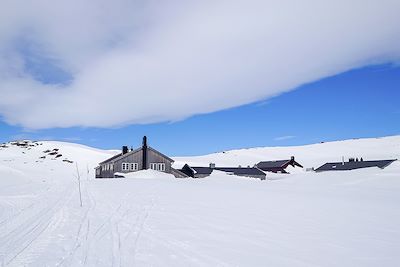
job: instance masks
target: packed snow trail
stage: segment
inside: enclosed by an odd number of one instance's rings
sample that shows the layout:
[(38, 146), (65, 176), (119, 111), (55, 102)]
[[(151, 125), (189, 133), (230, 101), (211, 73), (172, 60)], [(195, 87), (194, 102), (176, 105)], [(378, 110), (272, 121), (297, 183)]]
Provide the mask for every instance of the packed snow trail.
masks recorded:
[[(92, 171), (94, 164), (109, 156), (108, 152), (91, 150), (86, 147), (63, 145), (59, 143), (49, 143), (43, 148), (27, 151), (16, 147), (0, 151), (0, 266), (349, 266), (400, 266), (400, 208), (400, 162), (396, 162), (383, 170), (375, 168), (353, 171), (320, 173), (304, 172), (287, 175), (269, 174), (266, 181), (232, 176), (216, 172), (210, 177), (203, 179), (176, 179), (171, 176), (151, 171), (141, 172), (124, 179), (93, 179), (93, 173), (86, 173), (87, 163)], [(83, 207), (80, 207), (75, 165), (50, 159), (38, 161), (44, 149), (56, 147), (71, 159), (78, 159), (82, 181), (82, 193)]]
[[(398, 209), (400, 184), (397, 169), (382, 173), (377, 169), (339, 174), (334, 173), (323, 175), (316, 174), (296, 175), (281, 180), (267, 181), (230, 177), (219, 174), (209, 179), (187, 180), (162, 178), (150, 179), (108, 179), (83, 181), (84, 207), (80, 208), (76, 193), (60, 194), (46, 212), (38, 208), (36, 213), (26, 217), (15, 227), (21, 232), (8, 231), (1, 243), (6, 256), (3, 260), (3, 266), (149, 266), (263, 266), (267, 265), (286, 266), (392, 266), (399, 262), (400, 215)], [(26, 248), (16, 246), (17, 242), (25, 244)]]
[(267, 181), (220, 176), (197, 180), (159, 179), (109, 179), (82, 181), (84, 207), (80, 209), (75, 183), (65, 183), (65, 191), (55, 189), (32, 206), (1, 226), (1, 240), (2, 262), (3, 266), (166, 266), (233, 266), (262, 266), (266, 264), (278, 266), (357, 266), (389, 266), (399, 262), (400, 215), (398, 210), (400, 181), (396, 173), (387, 171), (381, 175), (379, 170), (341, 174), (320, 174), (294, 175), (283, 180)]

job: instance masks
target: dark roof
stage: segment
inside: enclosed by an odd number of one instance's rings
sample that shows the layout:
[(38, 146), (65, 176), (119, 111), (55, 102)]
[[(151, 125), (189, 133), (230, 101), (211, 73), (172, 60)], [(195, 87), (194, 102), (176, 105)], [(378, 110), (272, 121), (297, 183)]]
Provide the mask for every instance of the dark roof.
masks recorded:
[(286, 164), (290, 162), (292, 160), (288, 159), (290, 160), (286, 160), (270, 161), (262, 161), (257, 164), (257, 167), (260, 168), (278, 168), (282, 167)]
[[(108, 162), (116, 160), (120, 158), (125, 157), (132, 154), (136, 153), (141, 150), (142, 150), (143, 147), (140, 147), (136, 149), (128, 152), (124, 154), (120, 153), (98, 164), (103, 164), (108, 163)], [(160, 152), (149, 146), (147, 146), (148, 149), (171, 161), (172, 162), (174, 162), (174, 160), (165, 155)]]
[(221, 171), (225, 172), (232, 173), (235, 175), (265, 175), (265, 173), (260, 170), (256, 168), (251, 167), (249, 168), (245, 168), (237, 167), (239, 168), (231, 167), (217, 167), (213, 168), (207, 167), (189, 167), (195, 171), (195, 174), (205, 175), (209, 175), (211, 174), (213, 170)]
[(141, 150), (143, 148), (141, 147), (140, 147), (136, 149), (128, 152), (124, 154), (122, 153), (120, 153), (100, 163), (99, 164), (99, 165), (107, 163), (111, 161), (114, 161), (118, 159), (126, 156), (137, 152)]
[(200, 174), (209, 175), (211, 174), (213, 169), (209, 167), (193, 167), (189, 166), (193, 171), (194, 169), (195, 174)]
[(213, 169), (215, 169), (221, 171), (234, 173), (232, 174), (237, 175), (264, 175), (266, 174), (257, 168), (250, 167), (244, 168), (240, 168), (222, 167), (217, 167)]
[(397, 160), (377, 160), (375, 161), (362, 161), (346, 162), (342, 163), (344, 162), (327, 163), (316, 169), (315, 171), (339, 171), (352, 170), (356, 169), (374, 167), (378, 167), (382, 169), (386, 167), (392, 163)]
[(296, 162), (294, 157), (292, 155), (291, 159), (284, 160), (270, 161), (263, 161), (259, 162), (256, 166), (260, 169), (264, 171), (270, 171), (275, 172), (279, 171), (281, 172), (285, 172), (285, 170), (289, 165), (296, 166), (303, 168), (303, 166), (297, 162)]

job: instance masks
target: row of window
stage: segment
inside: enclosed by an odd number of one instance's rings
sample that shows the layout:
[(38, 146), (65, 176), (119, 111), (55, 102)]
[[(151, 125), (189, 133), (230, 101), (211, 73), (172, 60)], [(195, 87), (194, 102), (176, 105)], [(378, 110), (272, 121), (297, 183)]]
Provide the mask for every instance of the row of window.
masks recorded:
[(163, 163), (150, 163), (150, 169), (152, 169), (158, 171), (165, 171), (165, 164)]
[(122, 171), (135, 171), (139, 169), (138, 163), (122, 163)]
[(106, 165), (102, 165), (102, 171), (113, 171), (113, 164), (104, 164)]
[[(139, 166), (138, 163), (122, 163), (122, 171), (135, 171), (139, 170)], [(165, 163), (150, 163), (150, 169), (152, 169), (158, 171), (165, 171)]]
[[(139, 164), (137, 163), (122, 163), (122, 171), (135, 171), (139, 170)], [(165, 171), (165, 163), (150, 163), (150, 169), (152, 169), (158, 171)], [(101, 166), (101, 170), (104, 171), (113, 171), (114, 167), (113, 164), (106, 164)], [(98, 171), (100, 171), (99, 169)]]

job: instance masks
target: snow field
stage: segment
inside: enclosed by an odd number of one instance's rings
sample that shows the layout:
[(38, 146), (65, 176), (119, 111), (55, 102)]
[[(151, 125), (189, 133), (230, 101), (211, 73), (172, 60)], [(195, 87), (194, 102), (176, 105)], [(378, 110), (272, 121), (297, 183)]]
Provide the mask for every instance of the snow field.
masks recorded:
[[(288, 175), (268, 174), (266, 181), (232, 176), (217, 172), (204, 179), (175, 179), (167, 175), (151, 171), (139, 172), (122, 179), (93, 179), (93, 168), (99, 162), (113, 155), (117, 151), (104, 151), (78, 145), (58, 142), (43, 142), (42, 146), (29, 149), (12, 146), (0, 149), (0, 266), (396, 266), (400, 264), (400, 225), (400, 161), (383, 170), (374, 168), (345, 172), (316, 173), (303, 171)], [(349, 155), (379, 158), (394, 158), (399, 153), (400, 137), (354, 140), (290, 148), (263, 148), (234, 151), (184, 159), (205, 166), (211, 161), (220, 164), (245, 164), (256, 159), (280, 159), (293, 154), (299, 162), (309, 166), (316, 166), (322, 161), (339, 158), (347, 150)], [(39, 160), (44, 150), (58, 148), (63, 157), (56, 159), (48, 158)], [(83, 208), (79, 203), (76, 163), (81, 177)], [(65, 157), (75, 163), (61, 162)]]

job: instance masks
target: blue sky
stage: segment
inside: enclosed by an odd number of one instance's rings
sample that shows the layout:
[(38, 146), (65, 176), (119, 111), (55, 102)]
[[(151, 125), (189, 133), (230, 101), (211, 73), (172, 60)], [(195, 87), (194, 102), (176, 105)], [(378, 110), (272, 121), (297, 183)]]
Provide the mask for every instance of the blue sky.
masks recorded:
[(104, 1), (59, 0), (34, 2), (6, 1), (0, 10), (0, 142), (18, 139), (57, 140), (74, 142), (105, 149), (119, 149), (122, 145), (139, 146), (143, 135), (147, 135), (151, 145), (170, 155), (197, 155), (236, 148), (297, 145), (352, 138), (388, 136), (400, 134), (399, 124), (400, 50), (400, 1), (380, 0), (361, 5), (356, 1), (339, 0), (326, 2), (310, 1), (299, 2), (254, 0), (216, 1), (157, 1), (124, 0)]
[(56, 128), (32, 131), (0, 122), (0, 142), (23, 138), (46, 140), (47, 139), (74, 142), (105, 149), (117, 149), (126, 144), (134, 147), (140, 145), (142, 135), (147, 135), (151, 145), (170, 155), (197, 155), (230, 149), (263, 146), (278, 146), (297, 145), (353, 138), (389, 136), (400, 134), (400, 67), (386, 64), (362, 68), (304, 85), (292, 91), (264, 101), (203, 115), (196, 115), (185, 120), (172, 123), (161, 123), (142, 125), (134, 125), (117, 128), (104, 128), (84, 127)]

